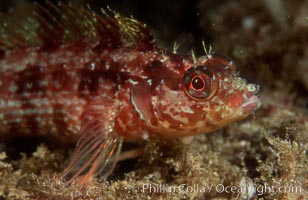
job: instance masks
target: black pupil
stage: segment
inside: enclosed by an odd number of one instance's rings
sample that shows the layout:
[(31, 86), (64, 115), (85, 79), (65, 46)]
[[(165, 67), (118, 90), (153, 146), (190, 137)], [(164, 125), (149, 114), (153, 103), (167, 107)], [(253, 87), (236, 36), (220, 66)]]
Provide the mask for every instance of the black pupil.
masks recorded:
[(199, 90), (203, 88), (204, 88), (205, 85), (203, 84), (205, 84), (203, 80), (199, 77), (194, 77), (192, 81), (192, 85), (194, 89)]

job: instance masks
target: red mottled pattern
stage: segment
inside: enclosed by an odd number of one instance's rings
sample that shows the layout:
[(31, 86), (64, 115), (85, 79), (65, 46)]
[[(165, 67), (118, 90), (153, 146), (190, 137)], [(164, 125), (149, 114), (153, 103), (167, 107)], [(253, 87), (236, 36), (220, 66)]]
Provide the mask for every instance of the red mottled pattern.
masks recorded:
[(104, 179), (111, 173), (120, 153), (123, 140), (148, 140), (153, 138), (172, 139), (210, 132), (237, 120), (243, 119), (256, 110), (260, 104), (259, 98), (255, 95), (258, 91), (258, 86), (247, 82), (238, 76), (234, 62), (230, 59), (217, 53), (206, 51), (206, 55), (199, 57), (177, 54), (157, 47), (150, 31), (145, 25), (133, 19), (123, 17), (116, 13), (109, 14), (105, 11), (100, 15), (87, 9), (68, 6), (63, 4), (55, 5), (47, 2), (46, 6), (34, 6), (33, 10), (25, 12), (30, 16), (16, 21), (17, 14), (13, 12), (12, 17), (1, 13), (0, 41), (0, 139), (20, 135), (37, 135), (56, 138), (60, 141), (74, 141), (78, 139), (77, 147), (70, 163), (61, 175), (69, 184), (80, 176), (81, 183), (86, 184), (92, 175), (101, 175)]
[[(78, 49), (74, 51), (74, 46), (68, 46), (64, 49), (56, 50), (47, 54), (45, 52), (27, 51), (22, 58), (16, 59), (20, 52), (9, 52), (4, 59), (0, 62), (1, 70), (0, 81), (1, 79), (0, 92), (1, 97), (0, 111), (1, 115), (0, 128), (2, 133), (10, 132), (10, 134), (35, 134), (46, 135), (51, 134), (56, 137), (62, 138), (65, 134), (70, 137), (77, 134), (80, 129), (81, 117), (85, 107), (90, 101), (107, 98), (116, 99), (119, 91), (128, 94), (120, 94), (125, 98), (129, 98), (129, 89), (134, 80), (140, 77), (145, 77), (152, 74), (159, 77), (151, 68), (159, 68), (158, 63), (161, 64), (162, 55), (149, 51), (145, 52), (135, 51), (132, 49), (105, 50), (99, 53), (95, 52), (91, 49)], [(159, 70), (164, 70), (161, 66)], [(168, 73), (174, 73), (168, 70)]]

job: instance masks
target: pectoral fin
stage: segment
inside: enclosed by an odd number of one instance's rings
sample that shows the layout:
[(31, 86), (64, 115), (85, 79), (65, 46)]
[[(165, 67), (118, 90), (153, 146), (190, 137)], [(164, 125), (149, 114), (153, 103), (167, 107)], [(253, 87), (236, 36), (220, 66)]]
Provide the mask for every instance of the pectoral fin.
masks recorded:
[(117, 158), (120, 152), (122, 143), (122, 139), (117, 135), (113, 129), (115, 117), (118, 109), (115, 103), (110, 103), (106, 106), (104, 101), (104, 105), (96, 104), (91, 104), (83, 115), (83, 124), (80, 135), (81, 136), (77, 144), (77, 146), (69, 164), (62, 174), (61, 177), (69, 184), (78, 178), (81, 183), (85, 185), (91, 176), (95, 176), (101, 174), (103, 179), (108, 177), (108, 175), (112, 172), (117, 160)]

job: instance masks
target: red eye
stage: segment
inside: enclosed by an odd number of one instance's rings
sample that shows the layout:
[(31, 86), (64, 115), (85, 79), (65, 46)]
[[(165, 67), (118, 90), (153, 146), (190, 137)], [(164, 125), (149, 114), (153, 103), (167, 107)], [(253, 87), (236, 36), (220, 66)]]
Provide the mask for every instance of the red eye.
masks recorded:
[(214, 73), (206, 67), (204, 66), (196, 66), (198, 67), (193, 67), (186, 71), (185, 75), (184, 76), (184, 89), (186, 93), (190, 97), (196, 100), (207, 100), (211, 98), (216, 93), (217, 89), (217, 83), (216, 78)]

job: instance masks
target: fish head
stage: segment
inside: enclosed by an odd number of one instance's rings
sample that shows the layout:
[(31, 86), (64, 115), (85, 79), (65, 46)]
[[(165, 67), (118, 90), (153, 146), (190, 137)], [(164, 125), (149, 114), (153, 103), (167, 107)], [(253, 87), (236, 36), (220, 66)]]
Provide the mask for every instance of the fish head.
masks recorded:
[(237, 72), (235, 63), (230, 59), (217, 53), (212, 53), (206, 56), (200, 57), (194, 65), (187, 66), (180, 83), (179, 89), (171, 88), (168, 83), (162, 82), (155, 90), (155, 95), (152, 96), (152, 102), (153, 112), (157, 122), (156, 128), (166, 136), (175, 137), (189, 136), (199, 134), (210, 132), (222, 127), (232, 122), (245, 118), (256, 110), (260, 105), (260, 98), (256, 95), (259, 90), (259, 86), (255, 84), (248, 84), (245, 79), (241, 78)]

